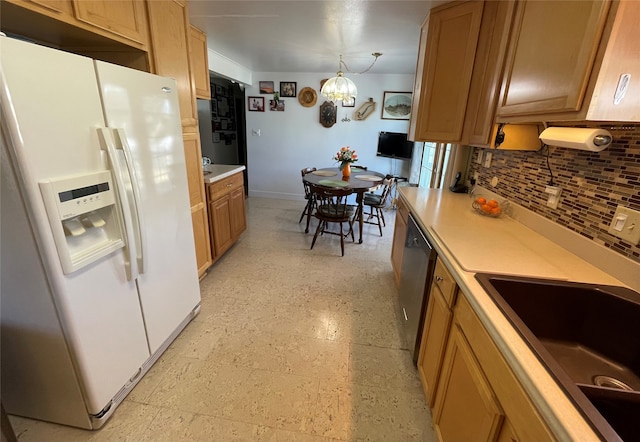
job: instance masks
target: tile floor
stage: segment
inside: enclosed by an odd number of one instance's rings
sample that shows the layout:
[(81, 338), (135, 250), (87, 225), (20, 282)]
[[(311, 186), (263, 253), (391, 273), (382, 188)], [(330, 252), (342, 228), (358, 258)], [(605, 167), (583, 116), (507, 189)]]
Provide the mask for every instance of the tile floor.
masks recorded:
[(381, 239), (375, 226), (365, 225), (363, 245), (346, 242), (344, 258), (340, 256), (339, 237), (321, 236), (312, 251), (308, 249), (313, 235), (304, 233), (304, 223), (297, 224), (304, 203), (297, 201), (251, 198), (247, 200), (248, 228), (236, 245), (215, 265), (201, 283), (202, 310), (131, 393), (101, 430), (92, 432), (11, 416), (11, 421), (20, 441), (309, 441), (436, 441), (417, 373), (398, 328), (395, 287), (390, 262), (394, 210), (386, 211), (387, 226)]

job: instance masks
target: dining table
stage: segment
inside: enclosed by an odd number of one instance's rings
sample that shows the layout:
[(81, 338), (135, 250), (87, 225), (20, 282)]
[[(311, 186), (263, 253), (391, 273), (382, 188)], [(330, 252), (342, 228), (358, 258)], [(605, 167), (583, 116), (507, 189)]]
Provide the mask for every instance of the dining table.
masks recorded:
[[(338, 167), (322, 168), (304, 175), (303, 180), (306, 183), (329, 187), (351, 189), (356, 196), (357, 209), (356, 214), (363, 214), (363, 207), (364, 193), (383, 183), (386, 175), (369, 169), (363, 169), (356, 166), (351, 166), (351, 175), (343, 178), (342, 173)], [(363, 216), (358, 216), (359, 236), (359, 243), (363, 243), (362, 236), (364, 221)], [(308, 210), (307, 214), (306, 231), (308, 231), (310, 220), (312, 214)]]

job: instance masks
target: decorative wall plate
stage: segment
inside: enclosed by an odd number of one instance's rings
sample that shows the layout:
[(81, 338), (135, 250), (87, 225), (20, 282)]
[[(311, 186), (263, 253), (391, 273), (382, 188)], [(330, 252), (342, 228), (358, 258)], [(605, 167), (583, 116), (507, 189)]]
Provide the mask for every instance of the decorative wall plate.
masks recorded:
[(305, 87), (299, 91), (298, 96), (298, 100), (301, 105), (305, 107), (311, 107), (315, 105), (317, 101), (317, 93), (313, 88), (309, 87)]
[(373, 100), (373, 98), (369, 98), (369, 100), (361, 105), (353, 114), (353, 118), (360, 121), (364, 120), (374, 112), (377, 104)]

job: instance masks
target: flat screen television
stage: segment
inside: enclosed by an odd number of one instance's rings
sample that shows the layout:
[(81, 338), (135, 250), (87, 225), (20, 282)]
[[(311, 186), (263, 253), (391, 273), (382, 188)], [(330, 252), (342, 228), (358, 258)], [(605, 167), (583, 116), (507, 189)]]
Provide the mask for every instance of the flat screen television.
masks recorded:
[(377, 156), (401, 159), (405, 160), (407, 159), (411, 159), (414, 145), (414, 142), (407, 139), (407, 133), (402, 133), (388, 132), (380, 131), (379, 136), (377, 150)]

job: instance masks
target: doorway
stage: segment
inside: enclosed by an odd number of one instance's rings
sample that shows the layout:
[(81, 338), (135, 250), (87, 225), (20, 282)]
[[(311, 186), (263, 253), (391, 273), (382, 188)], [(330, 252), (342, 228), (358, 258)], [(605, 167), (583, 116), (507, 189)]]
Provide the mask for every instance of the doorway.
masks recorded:
[[(244, 86), (238, 83), (216, 75), (210, 71), (211, 100), (198, 99), (197, 103), (202, 156), (210, 159), (213, 164), (230, 164), (245, 165), (248, 169), (247, 156), (245, 106), (245, 97)], [(247, 173), (244, 174), (245, 193), (248, 189)]]

